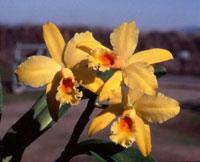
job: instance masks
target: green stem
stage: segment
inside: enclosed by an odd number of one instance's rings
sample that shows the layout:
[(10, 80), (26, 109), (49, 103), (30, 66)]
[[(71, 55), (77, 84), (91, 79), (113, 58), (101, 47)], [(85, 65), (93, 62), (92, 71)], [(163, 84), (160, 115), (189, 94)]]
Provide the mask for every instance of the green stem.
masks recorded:
[(79, 152), (80, 150), (78, 146), (78, 141), (85, 127), (89, 121), (90, 118), (89, 118), (95, 108), (95, 103), (97, 95), (90, 92), (88, 94), (89, 100), (86, 108), (80, 117), (78, 121), (75, 126), (69, 141), (61, 155), (55, 162), (67, 162)]

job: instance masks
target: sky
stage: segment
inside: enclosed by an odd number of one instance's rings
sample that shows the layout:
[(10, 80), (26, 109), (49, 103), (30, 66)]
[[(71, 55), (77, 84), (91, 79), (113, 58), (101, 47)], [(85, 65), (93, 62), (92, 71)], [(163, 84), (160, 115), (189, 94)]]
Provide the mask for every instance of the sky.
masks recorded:
[(132, 20), (136, 21), (136, 22), (140, 29), (148, 31), (149, 30), (162, 30), (181, 29), (193, 27), (200, 27), (200, 0), (0, 0), (0, 23), (11, 25), (22, 24), (35, 24), (39, 23), (42, 24), (48, 21), (51, 21), (59, 25), (84, 25), (93, 27), (94, 26), (109, 27), (111, 28), (116, 26), (123, 22)]

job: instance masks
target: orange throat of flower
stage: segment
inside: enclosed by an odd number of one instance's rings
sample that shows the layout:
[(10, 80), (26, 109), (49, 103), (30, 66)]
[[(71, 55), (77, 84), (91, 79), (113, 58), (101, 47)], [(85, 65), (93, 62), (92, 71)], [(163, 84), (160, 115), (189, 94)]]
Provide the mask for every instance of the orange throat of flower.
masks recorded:
[(134, 124), (131, 118), (130, 118), (126, 116), (124, 117), (122, 117), (119, 122), (119, 128), (123, 131), (127, 132), (131, 132), (133, 128), (133, 124)]
[(65, 93), (70, 94), (68, 93), (72, 93), (74, 86), (74, 80), (73, 82), (72, 78), (63, 78), (62, 83), (62, 89)]
[(107, 52), (105, 53), (100, 56), (100, 60), (102, 64), (103, 65), (107, 67), (114, 68), (120, 68), (121, 67), (121, 63), (119, 59), (116, 54), (112, 53), (109, 53)]
[(116, 58), (115, 54), (110, 53), (106, 53), (102, 55), (101, 55), (100, 59), (103, 65), (106, 66), (110, 67), (114, 65)]

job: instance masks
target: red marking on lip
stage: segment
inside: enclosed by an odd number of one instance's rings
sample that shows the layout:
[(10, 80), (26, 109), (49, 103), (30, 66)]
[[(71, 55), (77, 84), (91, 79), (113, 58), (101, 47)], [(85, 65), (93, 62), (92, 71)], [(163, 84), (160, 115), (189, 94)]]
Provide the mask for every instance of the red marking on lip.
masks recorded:
[(131, 131), (133, 124), (132, 120), (130, 119), (132, 118), (130, 118), (126, 116), (127, 117), (124, 117), (120, 119), (120, 124), (119, 122), (120, 127), (122, 130), (127, 132)]
[(111, 53), (106, 53), (102, 55), (101, 58), (102, 64), (106, 66), (110, 67), (115, 64), (116, 56), (115, 54)]
[(64, 78), (62, 81), (62, 89), (67, 93), (71, 93), (73, 90), (74, 84), (71, 78)]

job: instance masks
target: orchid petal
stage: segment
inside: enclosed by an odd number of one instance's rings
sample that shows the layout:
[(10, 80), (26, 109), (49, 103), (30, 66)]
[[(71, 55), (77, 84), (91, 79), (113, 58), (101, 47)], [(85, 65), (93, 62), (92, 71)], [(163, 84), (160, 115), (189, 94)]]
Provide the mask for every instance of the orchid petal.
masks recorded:
[(72, 70), (75, 76), (76, 76), (76, 80), (78, 80), (79, 84), (80, 84), (87, 89), (93, 92), (93, 93), (97, 93), (98, 94), (100, 89), (103, 85), (104, 83), (102, 79), (96, 76), (96, 72), (92, 70), (87, 67), (87, 62), (83, 61), (81, 62), (72, 68)]
[(78, 34), (75, 34), (75, 35), (68, 43), (66, 47), (66, 49), (64, 53), (64, 61), (67, 66), (67, 67), (71, 68), (80, 62), (87, 59), (89, 54), (90, 54), (90, 51), (95, 49), (97, 48), (101, 48), (103, 47), (100, 42), (96, 41), (92, 34), (92, 33), (87, 31), (87, 32), (82, 33)]
[(149, 125), (144, 123), (142, 119), (136, 115), (135, 120), (135, 129), (136, 129), (135, 133), (136, 143), (139, 148), (139, 149), (144, 156), (146, 156), (150, 154), (152, 145), (151, 144), (151, 137)]
[(19, 81), (27, 85), (34, 87), (39, 87), (51, 82), (51, 81), (56, 73), (60, 70), (61, 70), (61, 67), (57, 62), (50, 58), (45, 56), (33, 56), (31, 57), (30, 57), (24, 62), (19, 65), (16, 70), (16, 73)]
[(65, 45), (65, 41), (56, 25), (50, 22), (49, 22), (43, 25), (43, 36), (47, 47), (52, 58), (58, 62), (62, 67), (63, 65), (63, 52)]
[(105, 83), (100, 93), (99, 98), (100, 101), (104, 101), (109, 100), (111, 104), (112, 103), (117, 103), (121, 102), (122, 95), (121, 94), (121, 90), (122, 78), (123, 80), (122, 76), (122, 72), (120, 71), (116, 71)]
[(125, 84), (130, 88), (134, 90), (135, 90), (136, 96), (141, 96), (137, 94), (145, 93), (151, 95), (155, 95), (157, 87), (158, 87), (156, 78), (154, 74), (154, 70), (152, 66), (147, 64), (143, 62), (139, 62), (131, 64), (130, 65), (126, 67), (123, 71), (124, 79)]
[(122, 113), (123, 109), (122, 105), (118, 104), (114, 105), (111, 105), (106, 108), (98, 115), (93, 119), (89, 127), (88, 134), (88, 136), (91, 136), (95, 134), (108, 126), (116, 117)]
[(125, 61), (132, 55), (137, 45), (138, 39), (139, 30), (138, 30), (134, 21), (130, 22), (123, 23), (115, 29), (111, 35), (110, 36), (111, 43), (113, 47), (115, 53), (118, 55)]
[(179, 103), (175, 100), (164, 95), (160, 93), (159, 93), (155, 96), (153, 96), (145, 95), (138, 100), (134, 105), (134, 107), (136, 110), (137, 114), (143, 118), (145, 120), (149, 122), (156, 122), (161, 123), (173, 117), (178, 114), (180, 110)]
[(167, 61), (173, 59), (173, 57), (171, 53), (167, 50), (155, 48), (153, 49), (146, 50), (136, 53), (129, 58), (127, 64), (127, 65), (137, 62), (145, 62), (149, 64), (153, 64), (158, 63), (165, 61)]
[(56, 101), (57, 87), (59, 86), (59, 82), (61, 78), (60, 74), (58, 73), (57, 73), (54, 78), (52, 82), (47, 85), (46, 92), (47, 100), (48, 108), (50, 115), (54, 121), (57, 121), (58, 120), (59, 110), (59, 109), (61, 105), (59, 101), (57, 99)]

